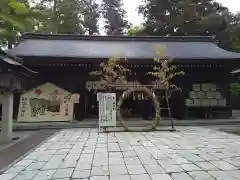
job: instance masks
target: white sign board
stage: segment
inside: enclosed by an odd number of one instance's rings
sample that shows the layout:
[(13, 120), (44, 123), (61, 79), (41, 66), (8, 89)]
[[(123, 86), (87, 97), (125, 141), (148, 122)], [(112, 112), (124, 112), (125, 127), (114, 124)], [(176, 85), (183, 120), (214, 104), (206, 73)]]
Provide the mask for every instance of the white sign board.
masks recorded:
[[(54, 122), (62, 121), (60, 122), (68, 121), (72, 121), (74, 117), (74, 105), (78, 100), (74, 98), (74, 95), (67, 91), (53, 84), (49, 83), (45, 83), (21, 95), (20, 99), (18, 115), (18, 122), (51, 122), (56, 121)], [(80, 98), (78, 94), (75, 98)]]
[(98, 93), (97, 95), (97, 99), (99, 103), (99, 128), (104, 127), (116, 127), (116, 94), (114, 93)]

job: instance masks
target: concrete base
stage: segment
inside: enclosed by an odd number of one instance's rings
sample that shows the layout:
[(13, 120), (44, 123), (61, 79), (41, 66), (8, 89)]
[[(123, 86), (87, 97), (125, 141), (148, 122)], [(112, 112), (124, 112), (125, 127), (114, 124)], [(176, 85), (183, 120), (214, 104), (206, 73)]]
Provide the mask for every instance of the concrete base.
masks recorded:
[(2, 122), (1, 120), (2, 129), (0, 135), (0, 143), (8, 143), (12, 141), (12, 136), (13, 118), (13, 94), (7, 93), (9, 94), (4, 94), (0, 95), (0, 102), (2, 105)]

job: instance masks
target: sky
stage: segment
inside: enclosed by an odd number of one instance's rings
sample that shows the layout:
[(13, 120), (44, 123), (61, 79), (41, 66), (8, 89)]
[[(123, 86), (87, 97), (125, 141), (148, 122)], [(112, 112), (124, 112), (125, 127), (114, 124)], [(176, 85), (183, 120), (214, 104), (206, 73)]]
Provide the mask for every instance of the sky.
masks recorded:
[[(137, 11), (137, 7), (141, 4), (141, 0), (123, 0), (125, 8), (127, 12), (128, 20), (134, 25), (140, 25), (143, 20), (143, 17), (138, 14)], [(218, 0), (216, 1), (227, 7), (234, 13), (238, 12), (239, 11), (240, 13), (240, 0)]]

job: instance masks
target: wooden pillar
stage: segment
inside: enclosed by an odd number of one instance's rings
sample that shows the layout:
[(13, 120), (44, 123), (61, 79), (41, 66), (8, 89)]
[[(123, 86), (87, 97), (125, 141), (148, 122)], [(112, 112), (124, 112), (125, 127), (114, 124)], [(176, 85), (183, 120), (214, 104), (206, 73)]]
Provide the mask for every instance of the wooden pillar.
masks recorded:
[(8, 93), (0, 95), (0, 100), (2, 104), (2, 116), (1, 127), (2, 127), (0, 135), (0, 142), (3, 143), (7, 143), (12, 141), (12, 135), (13, 117), (13, 94), (11, 93)]

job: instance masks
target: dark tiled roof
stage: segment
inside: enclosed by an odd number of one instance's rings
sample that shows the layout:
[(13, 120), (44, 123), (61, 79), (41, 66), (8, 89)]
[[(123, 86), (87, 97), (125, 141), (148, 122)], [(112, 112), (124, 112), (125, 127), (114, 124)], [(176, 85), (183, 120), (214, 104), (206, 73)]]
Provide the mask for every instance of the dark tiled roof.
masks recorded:
[(0, 60), (4, 61), (4, 63), (6, 63), (10, 65), (12, 65), (21, 66), (20, 59), (11, 55), (0, 49)]
[(39, 57), (58, 57), (91, 58), (97, 58), (122, 57), (132, 59), (152, 59), (156, 54), (156, 49), (160, 46), (165, 46), (165, 56), (177, 59), (240, 59), (240, 53), (229, 52), (220, 48), (212, 42), (212, 37), (156, 37), (118, 36), (87, 36), (65, 35), (29, 34), (25, 34), (22, 39), (21, 43), (13, 49), (8, 51), (10, 53), (17, 56), (28, 57), (34, 56)]
[(5, 51), (0, 50), (0, 61), (4, 64), (6, 64), (10, 66), (11, 67), (18, 67), (19, 72), (22, 71), (29, 74), (36, 74), (38, 73), (29, 69), (23, 65), (21, 63), (21, 59), (15, 56), (11, 55), (10, 54), (5, 52)]

